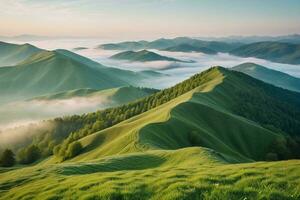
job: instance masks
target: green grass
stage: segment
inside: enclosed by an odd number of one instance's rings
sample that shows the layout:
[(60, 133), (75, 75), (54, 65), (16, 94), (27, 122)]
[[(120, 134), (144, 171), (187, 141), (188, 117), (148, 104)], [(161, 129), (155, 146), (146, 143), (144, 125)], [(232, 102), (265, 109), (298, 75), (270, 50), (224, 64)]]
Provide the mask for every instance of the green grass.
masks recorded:
[(300, 161), (295, 160), (276, 162), (263, 162), (240, 164), (227, 164), (219, 161), (212, 151), (198, 147), (176, 150), (152, 151), (105, 158), (91, 162), (75, 163), (65, 163), (53, 165), (41, 163), (35, 166), (12, 170), (1, 174), (0, 179), (0, 199), (296, 199), (300, 199)]

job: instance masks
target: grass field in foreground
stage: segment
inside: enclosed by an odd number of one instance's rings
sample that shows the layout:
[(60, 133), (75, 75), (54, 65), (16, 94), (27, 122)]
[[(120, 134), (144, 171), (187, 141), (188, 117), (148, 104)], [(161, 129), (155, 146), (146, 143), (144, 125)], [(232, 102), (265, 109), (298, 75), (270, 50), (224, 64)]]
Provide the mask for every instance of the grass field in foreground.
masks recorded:
[(65, 163), (53, 165), (41, 163), (35, 166), (12, 170), (1, 174), (0, 179), (0, 199), (121, 199), (281, 199), (300, 199), (300, 160), (295, 160), (276, 162), (262, 162), (239, 164), (226, 164), (219, 161), (216, 155), (210, 150), (198, 147), (191, 147), (178, 150), (161, 150), (110, 157), (97, 161), (80, 163)]

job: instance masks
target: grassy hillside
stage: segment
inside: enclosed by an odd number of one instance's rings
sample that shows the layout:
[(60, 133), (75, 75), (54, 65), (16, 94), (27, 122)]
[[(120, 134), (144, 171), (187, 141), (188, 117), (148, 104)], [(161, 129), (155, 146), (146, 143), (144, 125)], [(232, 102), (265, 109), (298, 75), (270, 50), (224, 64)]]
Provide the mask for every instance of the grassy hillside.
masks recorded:
[(129, 85), (136, 85), (141, 81), (149, 77), (143, 74), (119, 69), (106, 67), (89, 59), (65, 50), (58, 50), (54, 51), (43, 51), (40, 53), (35, 54), (14, 67), (4, 67), (0, 68), (0, 92), (5, 95), (1, 99), (6, 98), (6, 101), (17, 99), (24, 99), (42, 95), (82, 88), (101, 89), (106, 89)]
[[(230, 162), (237, 162), (253, 160), (263, 160), (272, 141), (279, 137), (284, 137), (277, 132), (262, 127), (262, 126), (239, 115), (237, 109), (241, 102), (234, 99), (238, 91), (233, 89), (255, 88), (245, 81), (242, 85), (240, 77), (223, 69), (214, 69), (203, 77), (201, 77), (207, 81), (198, 87), (164, 104), (112, 127), (83, 138), (81, 142), (88, 152), (80, 155), (74, 159), (81, 159), (85, 160), (92, 159), (103, 156), (155, 149), (176, 149), (193, 146), (203, 146), (212, 149), (221, 154), (224, 158)], [(297, 118), (296, 124), (299, 124), (299, 118)], [(112, 150), (111, 146), (115, 146)]]
[(255, 78), (274, 85), (280, 87), (290, 90), (300, 92), (300, 79), (281, 72), (267, 68), (263, 66), (258, 65), (254, 63), (246, 63), (239, 65), (232, 68), (233, 70), (245, 73)]
[(251, 43), (253, 44), (244, 45), (231, 51), (230, 53), (237, 56), (246, 57), (254, 57), (269, 60), (274, 62), (292, 64), (300, 64), (300, 45), (296, 44), (283, 43), (279, 42), (259, 42), (257, 43)]
[(29, 44), (25, 44), (21, 45), (14, 44), (2, 42), (0, 42), (0, 66), (7, 66), (14, 65), (26, 59), (36, 53), (43, 51), (43, 50)]
[(159, 54), (150, 51), (144, 50), (140, 51), (136, 51), (138, 52), (131, 51), (127, 51), (116, 54), (110, 57), (110, 58), (120, 60), (125, 60), (142, 62), (157, 61), (170, 61), (179, 62), (183, 62), (183, 61), (173, 58), (159, 55)]
[[(48, 149), (47, 144), (57, 140), (57, 135), (67, 137), (64, 143), (58, 146), (63, 154), (71, 143), (95, 132), (101, 131), (90, 138), (107, 137), (104, 135), (114, 136), (110, 131), (133, 138), (138, 138), (132, 135), (146, 133), (151, 136), (150, 146), (143, 143), (139, 144), (149, 149), (160, 147), (170, 149), (184, 147), (191, 145), (204, 146), (215, 150), (224, 155), (233, 161), (258, 160), (265, 160), (267, 153), (279, 154), (279, 159), (287, 159), (286, 155), (281, 155), (278, 149), (272, 149), (271, 143), (278, 139), (284, 139), (282, 132), (293, 137), (299, 136), (300, 122), (300, 94), (277, 88), (240, 73), (220, 68), (212, 68), (185, 81), (171, 88), (163, 90), (138, 101), (114, 108), (78, 116), (66, 117), (53, 121), (59, 125), (50, 131), (50, 140), (41, 142)], [(126, 142), (133, 144), (141, 142), (122, 137), (125, 141), (126, 148), (135, 150), (136, 145), (130, 145)], [(123, 151), (121, 138), (117, 138), (117, 145)], [(179, 134), (178, 138), (168, 139), (170, 134), (174, 135)], [(128, 125), (129, 129), (119, 126), (127, 126), (126, 119), (130, 121)], [(290, 156), (297, 156), (297, 152), (292, 151)], [(165, 122), (160, 125), (150, 125), (159, 122)], [(245, 143), (253, 140), (253, 146)], [(157, 133), (161, 134), (165, 139), (156, 136)], [(166, 140), (171, 143), (160, 143)], [(90, 139), (92, 143), (98, 139)], [(282, 144), (285, 148), (289, 148), (286, 144)], [(93, 146), (102, 152), (101, 148)], [(223, 138), (229, 135), (228, 140)], [(256, 141), (257, 137), (261, 139)]]
[(198, 52), (208, 54), (216, 54), (217, 52), (208, 48), (204, 47), (197, 47), (192, 45), (186, 44), (179, 44), (181, 45), (173, 46), (162, 50), (164, 50), (164, 51), (181, 52)]

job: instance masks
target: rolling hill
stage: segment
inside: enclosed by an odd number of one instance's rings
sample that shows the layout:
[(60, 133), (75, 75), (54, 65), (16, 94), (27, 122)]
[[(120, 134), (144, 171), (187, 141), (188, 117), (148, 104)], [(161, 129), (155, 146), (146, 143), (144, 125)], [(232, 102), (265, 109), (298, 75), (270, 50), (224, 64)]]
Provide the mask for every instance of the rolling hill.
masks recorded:
[(100, 90), (138, 84), (138, 82), (150, 77), (148, 74), (132, 72), (115, 68), (106, 67), (98, 63), (86, 58), (66, 50), (57, 50), (53, 51), (43, 51), (32, 56), (15, 66), (5, 67), (0, 67), (0, 92), (5, 95), (1, 97), (2, 101), (26, 99), (37, 96), (60, 92), (83, 88), (88, 88)]
[(281, 72), (279, 71), (273, 70), (260, 65), (258, 65), (254, 63), (245, 63), (240, 65), (239, 65), (232, 68), (233, 70), (245, 73), (255, 78), (274, 85), (278, 87), (281, 87), (290, 90), (298, 92), (300, 92), (300, 79)]
[(244, 57), (254, 57), (264, 59), (271, 61), (280, 63), (293, 64), (300, 64), (300, 45), (296, 44), (292, 44), (279, 42), (257, 42), (259, 43), (254, 43), (246, 45), (241, 46), (231, 51), (230, 53), (237, 56)]
[[(75, 141), (79, 142), (83, 148), (77, 156), (60, 163), (58, 158), (53, 156), (33, 166), (2, 169), (0, 179), (0, 198), (7, 199), (31, 198), (48, 199), (68, 198), (105, 199), (175, 199), (218, 199), (226, 197), (228, 199), (291, 199), (295, 200), (300, 197), (299, 178), (299, 160), (295, 160), (276, 162), (253, 162), (264, 160), (266, 155), (277, 147), (273, 145), (274, 140), (284, 140), (287, 136), (299, 133), (299, 122), (300, 94), (281, 89), (265, 83), (242, 73), (228, 70), (220, 67), (214, 67), (183, 82), (171, 88), (166, 89), (140, 100), (114, 109), (110, 109), (82, 116), (83, 122), (93, 124), (102, 119), (101, 116), (113, 114), (115, 118), (130, 110), (133, 114), (126, 117), (120, 122), (79, 138), (76, 133), (84, 133), (75, 131), (68, 139), (71, 143)], [(279, 157), (282, 150), (274, 151)], [(66, 139), (60, 148), (67, 143)]]
[[(242, 162), (254, 160), (264, 160), (270, 145), (276, 138), (284, 137), (279, 129), (290, 134), (296, 134), (300, 126), (300, 121), (299, 117), (294, 118), (295, 112), (299, 114), (299, 94), (280, 89), (256, 80), (242, 74), (235, 72), (231, 72), (222, 68), (214, 68), (202, 75), (200, 79), (193, 77), (191, 83), (201, 83), (193, 89), (173, 99), (142, 114), (104, 130), (86, 137), (82, 138), (81, 142), (88, 151), (73, 159), (78, 160), (96, 159), (102, 156), (152, 150), (171, 150), (185, 148), (193, 146), (200, 146), (210, 148), (217, 152), (226, 162)], [(268, 117), (260, 116), (255, 116), (262, 110), (257, 108), (263, 106), (265, 99), (269, 100), (273, 99), (274, 103), (265, 109), (265, 113), (269, 113)], [(257, 103), (254, 105), (248, 105), (247, 97)], [(285, 114), (286, 119), (277, 118), (276, 116)], [(283, 122), (288, 118), (293, 120), (289, 122)], [(292, 124), (285, 126), (283, 124), (292, 122)], [(160, 91), (167, 96), (167, 91)], [(278, 128), (267, 128), (271, 125)], [(285, 109), (285, 113), (281, 113), (281, 109)], [(279, 125), (277, 120), (283, 120)], [(286, 101), (290, 104), (287, 108)], [(112, 150), (110, 146), (116, 146)], [(186, 81), (183, 85), (191, 82)], [(285, 94), (282, 98), (278, 96)], [(247, 106), (242, 105), (243, 101)]]
[(174, 58), (159, 55), (159, 54), (150, 51), (144, 50), (141, 51), (136, 51), (138, 52), (131, 51), (127, 51), (116, 54), (110, 57), (111, 59), (122, 60), (136, 61), (141, 62), (160, 61), (168, 61), (181, 62), (185, 62)]
[(0, 66), (7, 66), (14, 65), (19, 63), (36, 53), (43, 51), (43, 50), (29, 44), (25, 44), (21, 45), (14, 44), (2, 42), (0, 42)]

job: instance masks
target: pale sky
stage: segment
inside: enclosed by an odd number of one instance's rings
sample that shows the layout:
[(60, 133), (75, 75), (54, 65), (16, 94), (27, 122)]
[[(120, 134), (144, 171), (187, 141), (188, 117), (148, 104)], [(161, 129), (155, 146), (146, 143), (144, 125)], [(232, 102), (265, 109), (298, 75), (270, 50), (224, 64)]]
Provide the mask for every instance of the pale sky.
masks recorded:
[(279, 35), (300, 33), (300, 0), (184, 0), (0, 0), (0, 35), (9, 36), (24, 34), (30, 34), (50, 36), (78, 36), (109, 37), (134, 37), (145, 38), (154, 37), (197, 36), (217, 36), (240, 35)]

